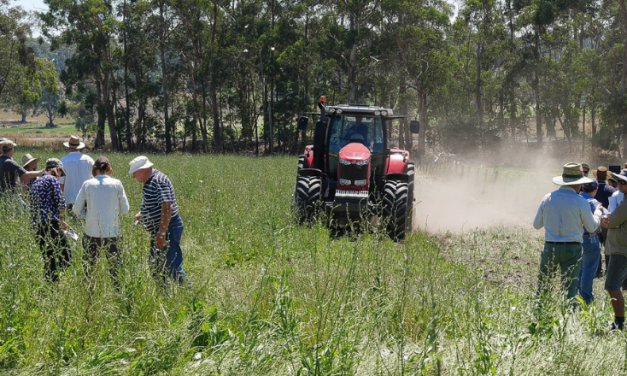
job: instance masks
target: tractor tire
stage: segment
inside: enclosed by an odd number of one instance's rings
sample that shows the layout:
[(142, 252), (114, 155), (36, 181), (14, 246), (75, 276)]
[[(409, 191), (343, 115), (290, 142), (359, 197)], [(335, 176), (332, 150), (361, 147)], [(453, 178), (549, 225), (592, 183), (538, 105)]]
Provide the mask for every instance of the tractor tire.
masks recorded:
[(413, 224), (414, 198), (414, 187), (415, 166), (413, 162), (409, 162), (407, 166), (405, 172), (409, 176), (408, 183), (408, 217), (407, 232), (411, 232), (413, 228)]
[(384, 220), (387, 225), (387, 233), (394, 241), (398, 241), (402, 240), (406, 237), (406, 233), (410, 230), (410, 220), (409, 216), (411, 208), (409, 204), (409, 186), (408, 182), (397, 180), (388, 180), (385, 184), (383, 195), (383, 210)]
[(293, 197), (293, 202), (294, 206), (297, 211), (296, 215), (301, 224), (312, 220), (320, 208), (322, 196), (322, 181), (320, 177), (314, 176), (298, 176), (295, 191)]

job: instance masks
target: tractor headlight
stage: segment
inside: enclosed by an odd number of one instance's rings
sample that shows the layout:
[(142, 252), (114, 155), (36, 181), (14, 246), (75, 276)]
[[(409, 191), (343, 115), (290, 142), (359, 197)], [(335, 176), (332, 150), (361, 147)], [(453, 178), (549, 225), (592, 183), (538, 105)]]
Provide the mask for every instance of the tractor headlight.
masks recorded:
[(340, 163), (340, 164), (345, 165), (351, 165), (351, 162), (347, 160), (341, 158), (339, 159)]
[(364, 166), (368, 164), (370, 162), (367, 159), (365, 160), (356, 162), (355, 164), (358, 166)]
[(355, 180), (354, 183), (355, 186), (366, 186), (367, 184), (367, 180), (365, 179), (361, 179), (363, 180)]
[(331, 108), (329, 109), (328, 110), (329, 113), (333, 113), (337, 110), (335, 108)]
[(381, 114), (383, 116), (387, 116), (387, 111), (382, 111)]
[(374, 114), (376, 116), (378, 116), (382, 113), (379, 111), (375, 111)]
[(341, 114), (343, 111), (341, 109), (337, 109), (336, 112), (337, 114)]
[(347, 186), (351, 186), (351, 180), (347, 179), (340, 179), (340, 185)]

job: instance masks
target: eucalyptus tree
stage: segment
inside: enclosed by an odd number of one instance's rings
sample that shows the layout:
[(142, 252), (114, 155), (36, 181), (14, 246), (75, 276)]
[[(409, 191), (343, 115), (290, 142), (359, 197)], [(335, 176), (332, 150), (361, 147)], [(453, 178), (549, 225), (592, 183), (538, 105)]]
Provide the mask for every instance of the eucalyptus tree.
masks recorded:
[(111, 141), (112, 150), (120, 150), (116, 126), (115, 101), (115, 72), (116, 68), (113, 54), (116, 26), (117, 22), (113, 13), (113, 7), (111, 2), (103, 0), (86, 0), (82, 1), (66, 0), (44, 0), (50, 9), (45, 13), (41, 14), (42, 23), (42, 33), (51, 40), (53, 50), (57, 45), (69, 44), (74, 45), (76, 49), (72, 57), (66, 61), (66, 71), (62, 72), (61, 77), (67, 91), (71, 92), (73, 86), (87, 78), (93, 80), (98, 97), (98, 130), (96, 140), (96, 147), (104, 147), (105, 118), (108, 123)]

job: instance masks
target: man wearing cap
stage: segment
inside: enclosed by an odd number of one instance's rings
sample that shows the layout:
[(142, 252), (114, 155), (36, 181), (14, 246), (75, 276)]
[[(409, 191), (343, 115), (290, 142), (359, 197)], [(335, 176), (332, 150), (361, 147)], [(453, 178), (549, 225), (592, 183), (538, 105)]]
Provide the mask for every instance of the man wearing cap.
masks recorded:
[(135, 215), (135, 219), (141, 222), (144, 227), (151, 233), (151, 259), (156, 263), (157, 273), (167, 273), (181, 285), (187, 277), (182, 267), (183, 259), (180, 243), (183, 231), (183, 223), (179, 215), (173, 186), (169, 178), (161, 172), (153, 168), (153, 164), (144, 156), (140, 156), (130, 161), (130, 174), (139, 182), (143, 184), (143, 194), (140, 212)]
[(16, 145), (11, 141), (7, 140), (0, 143), (3, 154), (0, 158), (0, 198), (4, 194), (11, 192), (18, 193), (17, 186), (18, 177), (22, 184), (28, 184), (29, 179), (38, 177), (42, 171), (27, 171), (21, 166), (13, 160), (14, 148)]
[(70, 257), (70, 252), (67, 238), (63, 230), (68, 229), (64, 220), (66, 205), (59, 183), (59, 178), (64, 175), (63, 165), (57, 158), (46, 160), (46, 170), (32, 184), (30, 197), (31, 201), (31, 217), (40, 249), (44, 254), (46, 277), (49, 281), (54, 282), (58, 280), (59, 270), (69, 265)]
[(533, 224), (536, 229), (545, 228), (545, 245), (541, 256), (538, 293), (542, 295), (546, 295), (548, 288), (547, 283), (550, 276), (556, 269), (560, 274), (569, 299), (575, 297), (577, 292), (582, 254), (583, 231), (584, 227), (593, 231), (599, 227), (602, 211), (598, 207), (593, 214), (587, 201), (578, 194), (583, 184), (592, 182), (592, 179), (584, 177), (581, 165), (577, 163), (569, 163), (563, 166), (563, 174), (552, 179), (555, 185), (560, 185), (559, 189), (546, 195), (543, 199), (534, 218)]
[[(586, 304), (590, 304), (594, 299), (593, 288), (593, 281), (595, 277), (600, 257), (601, 245), (597, 235), (599, 228), (589, 230), (584, 227), (583, 242), (583, 253), (578, 289), (581, 296)], [(596, 209), (601, 204), (593, 197), (597, 194), (598, 184), (594, 179), (592, 182), (583, 184), (580, 196), (584, 198), (588, 202), (591, 212), (594, 213)]]
[[(606, 246), (606, 252), (610, 257), (606, 275), (605, 288), (610, 296), (613, 309), (615, 313), (615, 320), (612, 328), (621, 330), (623, 329), (625, 320), (625, 304), (623, 295), (621, 291), (621, 286), (627, 278), (627, 206), (623, 201), (611, 214), (603, 216), (602, 225), (608, 229), (608, 234)], [(619, 189), (623, 194), (627, 194), (627, 169), (623, 169), (619, 174), (613, 174), (619, 179)]]
[(84, 148), (85, 144), (81, 142), (79, 137), (72, 135), (69, 141), (64, 143), (64, 146), (69, 149), (69, 154), (65, 156), (61, 159), (65, 170), (66, 175), (64, 187), (64, 195), (70, 211), (74, 204), (79, 191), (85, 181), (92, 177), (92, 168), (94, 164), (94, 160), (87, 155), (82, 154), (80, 150)]

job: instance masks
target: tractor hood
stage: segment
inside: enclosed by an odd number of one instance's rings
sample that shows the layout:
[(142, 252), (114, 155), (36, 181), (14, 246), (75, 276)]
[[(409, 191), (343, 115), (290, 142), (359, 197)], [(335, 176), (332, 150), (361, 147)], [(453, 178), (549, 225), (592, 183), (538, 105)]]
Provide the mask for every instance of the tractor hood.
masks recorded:
[(340, 160), (343, 160), (351, 163), (352, 164), (370, 159), (370, 152), (362, 143), (354, 142), (349, 144), (340, 150), (339, 156)]

